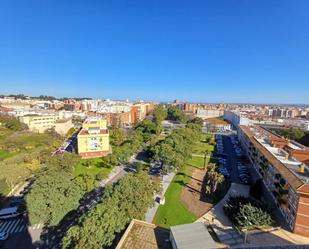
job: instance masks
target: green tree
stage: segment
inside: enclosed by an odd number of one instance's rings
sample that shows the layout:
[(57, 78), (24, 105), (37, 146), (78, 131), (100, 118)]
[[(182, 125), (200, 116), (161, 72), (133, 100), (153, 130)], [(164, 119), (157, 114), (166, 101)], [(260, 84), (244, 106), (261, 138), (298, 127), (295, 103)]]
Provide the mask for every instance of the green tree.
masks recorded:
[(178, 122), (185, 123), (187, 120), (187, 118), (184, 112), (181, 110), (175, 107), (171, 106), (170, 106), (167, 111), (168, 116), (166, 117), (170, 120)]
[(217, 171), (217, 169), (214, 165), (210, 165), (208, 168), (210, 169), (207, 172), (206, 191), (207, 194), (211, 194), (216, 192), (219, 185), (223, 183), (225, 179), (223, 175)]
[(119, 146), (124, 142), (126, 138), (124, 130), (117, 128), (115, 128), (111, 130), (110, 135), (110, 141), (112, 145)]
[(233, 196), (228, 199), (224, 205), (223, 209), (225, 213), (229, 218), (233, 224), (241, 230), (244, 229), (248, 229), (259, 228), (264, 226), (268, 226), (272, 225), (273, 221), (268, 211), (264, 207), (266, 206), (260, 202), (250, 198), (241, 196)]
[(106, 247), (111, 245), (116, 235), (120, 233), (133, 218), (139, 219), (143, 219), (147, 210), (153, 203), (153, 197), (154, 191), (157, 191), (157, 186), (155, 186), (145, 172), (143, 172), (136, 174), (128, 174), (119, 181), (116, 185), (106, 187), (102, 202), (97, 204), (95, 208), (79, 222), (79, 224), (70, 228), (63, 239), (62, 244), (62, 248), (70, 249), (85, 248), (98, 248)]
[(159, 124), (164, 120), (167, 118), (167, 109), (162, 105), (158, 105), (155, 109), (153, 113), (154, 118), (154, 122), (158, 123)]
[(144, 167), (144, 164), (140, 162), (136, 162), (134, 163), (134, 167), (135, 167), (137, 172), (139, 173), (139, 172), (143, 171)]
[(68, 212), (75, 209), (79, 206), (79, 200), (82, 196), (83, 192), (78, 184), (74, 180), (72, 176), (69, 172), (63, 170), (61, 171), (54, 169), (44, 171), (36, 177), (36, 179), (32, 186), (30, 193), (26, 195), (26, 201), (29, 217), (30, 223), (35, 224), (42, 223), (52, 225), (57, 225)]
[(84, 192), (88, 192), (92, 190), (95, 186), (96, 182), (96, 180), (93, 175), (86, 173), (80, 175), (75, 178), (75, 181), (82, 190)]

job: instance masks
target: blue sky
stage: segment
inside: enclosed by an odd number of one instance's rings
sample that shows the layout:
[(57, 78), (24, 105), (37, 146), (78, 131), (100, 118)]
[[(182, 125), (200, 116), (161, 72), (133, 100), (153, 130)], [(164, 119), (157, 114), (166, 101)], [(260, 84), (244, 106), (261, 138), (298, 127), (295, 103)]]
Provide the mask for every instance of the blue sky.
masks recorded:
[(302, 103), (309, 104), (309, 0), (228, 0), (174, 1), (170, 0), (84, 1), (46, 0), (28, 1), (1, 0), (0, 5), (0, 93), (22, 93), (32, 95), (44, 94), (58, 96), (83, 96), (120, 99), (180, 100), (210, 102)]

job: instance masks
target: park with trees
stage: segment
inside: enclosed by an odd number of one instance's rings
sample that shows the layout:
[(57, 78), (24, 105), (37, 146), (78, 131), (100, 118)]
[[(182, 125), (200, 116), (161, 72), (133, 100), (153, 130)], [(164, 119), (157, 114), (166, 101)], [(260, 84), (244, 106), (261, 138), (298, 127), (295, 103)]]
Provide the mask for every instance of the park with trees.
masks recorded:
[[(215, 140), (213, 136), (208, 134), (203, 134), (201, 130), (202, 126), (202, 120), (196, 118), (187, 121), (185, 128), (176, 129), (163, 140), (159, 141), (152, 149), (153, 158), (157, 161), (162, 163), (165, 172), (175, 171), (176, 174), (168, 188), (165, 194), (165, 204), (159, 207), (153, 221), (156, 224), (164, 227), (168, 227), (179, 224), (189, 223), (195, 221), (201, 213), (205, 212), (212, 207), (212, 203), (209, 203), (204, 197), (206, 194), (204, 186), (208, 182), (203, 182), (207, 170), (213, 172), (212, 167), (216, 167), (215, 162), (212, 156), (215, 146)], [(209, 190), (215, 191), (219, 184), (215, 185)], [(200, 179), (193, 179), (196, 177)], [(205, 193), (201, 193), (203, 190)], [(197, 208), (193, 206), (198, 206)]]
[(121, 233), (126, 227), (126, 226), (133, 218), (138, 219), (143, 219), (146, 212), (153, 204), (153, 196), (156, 191), (158, 191), (159, 186), (152, 182), (145, 172), (141, 172), (136, 174), (130, 173), (124, 177), (116, 184), (106, 187), (103, 198), (90, 213), (80, 219), (77, 225), (71, 227), (67, 232), (62, 242), (62, 248), (66, 249), (99, 248), (111, 246), (117, 234)]

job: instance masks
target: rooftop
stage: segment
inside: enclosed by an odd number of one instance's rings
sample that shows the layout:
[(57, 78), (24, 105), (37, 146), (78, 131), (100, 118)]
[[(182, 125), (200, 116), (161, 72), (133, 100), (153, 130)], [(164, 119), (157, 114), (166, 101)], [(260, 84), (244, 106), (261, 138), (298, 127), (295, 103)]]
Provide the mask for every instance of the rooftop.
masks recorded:
[(169, 238), (170, 230), (163, 228), (157, 226), (143, 221), (133, 219), (128, 227), (125, 232), (117, 246), (116, 249), (134, 249), (138, 248), (153, 249), (172, 249), (171, 243), (169, 242)]
[(108, 129), (98, 129), (98, 132), (93, 132), (92, 130), (94, 129), (88, 129), (90, 130), (86, 129), (82, 129), (79, 133), (78, 135), (85, 135), (98, 134), (102, 134), (100, 135), (104, 134), (108, 134)]
[(200, 222), (196, 222), (189, 224), (179, 225), (171, 227), (171, 232), (173, 236), (175, 242), (177, 246), (177, 248), (182, 249), (210, 249), (217, 248), (217, 247), (213, 239), (209, 233), (206, 225)]
[[(294, 151), (309, 153), (309, 149), (293, 141), (288, 140), (280, 137), (262, 128), (257, 126), (247, 127), (241, 126), (242, 129), (247, 135), (255, 146), (273, 166), (277, 168), (280, 173), (288, 180), (292, 187), (297, 188), (304, 184), (309, 184), (309, 167), (306, 161), (302, 161), (297, 158), (293, 154)], [(303, 174), (300, 170), (302, 163), (304, 167), (304, 171)], [(280, 144), (280, 146), (276, 146), (273, 144)]]

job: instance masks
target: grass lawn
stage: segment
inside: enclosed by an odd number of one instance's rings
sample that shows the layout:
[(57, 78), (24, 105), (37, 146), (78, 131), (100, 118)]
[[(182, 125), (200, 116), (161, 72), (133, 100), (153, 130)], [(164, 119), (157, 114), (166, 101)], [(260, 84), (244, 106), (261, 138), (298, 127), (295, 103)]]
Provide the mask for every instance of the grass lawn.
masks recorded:
[(204, 154), (206, 150), (211, 151), (215, 150), (214, 149), (214, 146), (202, 141), (200, 141), (196, 143), (193, 147), (193, 154), (195, 154), (204, 155)]
[[(164, 227), (169, 227), (174, 225), (190, 223), (194, 222), (198, 218), (194, 214), (190, 212), (180, 199), (181, 197), (182, 189), (185, 184), (189, 183), (193, 168), (204, 168), (204, 158), (202, 157), (193, 156), (192, 158), (187, 161), (185, 167), (177, 172), (165, 194), (165, 204), (159, 206), (153, 221), (157, 225)], [(208, 144), (202, 141), (206, 138), (203, 136), (202, 140), (194, 145), (193, 152), (195, 154), (204, 154), (205, 150), (214, 151), (214, 146)], [(204, 153), (196, 153), (200, 151)], [(210, 135), (204, 134), (208, 137)]]
[[(87, 173), (95, 177), (98, 173), (102, 174), (105, 177), (107, 177), (110, 172), (112, 171), (113, 167), (109, 168), (103, 167), (103, 160), (100, 158), (97, 158), (93, 159), (81, 159), (79, 164), (75, 167), (74, 171), (74, 175), (76, 176)], [(87, 161), (89, 161), (91, 166), (89, 167), (87, 167), (83, 164)]]
[(0, 150), (0, 160), (3, 160), (12, 156), (16, 154), (13, 153), (10, 153), (6, 151)]
[(160, 205), (158, 209), (154, 218), (153, 223), (154, 223), (163, 227), (169, 227), (174, 225), (183, 224), (194, 222), (198, 218), (190, 212), (180, 200), (183, 184), (185, 184), (189, 181), (189, 177), (185, 174), (191, 174), (190, 172), (192, 168), (190, 167), (186, 167), (182, 171), (180, 169), (173, 179), (165, 194), (165, 201), (166, 201), (164, 205)]
[[(187, 159), (187, 164), (193, 167), (200, 168), (202, 168), (200, 169), (204, 168), (204, 157), (202, 157), (192, 156), (192, 158), (188, 160)], [(208, 164), (209, 158), (206, 158), (206, 165)]]

